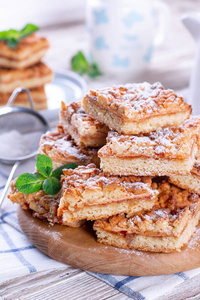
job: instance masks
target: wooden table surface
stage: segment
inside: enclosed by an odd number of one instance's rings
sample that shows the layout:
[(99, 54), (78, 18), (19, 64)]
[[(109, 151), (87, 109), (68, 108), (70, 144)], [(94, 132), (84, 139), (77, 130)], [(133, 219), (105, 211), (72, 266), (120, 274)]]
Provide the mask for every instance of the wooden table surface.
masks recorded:
[[(25, 277), (12, 280), (9, 285), (4, 287), (4, 299), (27, 299), (31, 300), (35, 299), (39, 300), (50, 299), (86, 299), (98, 299), (124, 300), (129, 298), (117, 290), (83, 271), (75, 269), (67, 266), (65, 269), (59, 270), (38, 272)], [(155, 49), (151, 64), (143, 79), (151, 82), (158, 81), (162, 82), (164, 86), (178, 90), (188, 86), (194, 58), (194, 44), (193, 40), (181, 22), (181, 16), (185, 13), (189, 11), (200, 9), (200, 0), (184, 0), (180, 1), (166, 0), (170, 7), (171, 13), (170, 28), (163, 44)], [(80, 22), (43, 28), (41, 33), (47, 36), (51, 43), (51, 49), (47, 55), (45, 61), (54, 69), (68, 69), (70, 65), (70, 58), (79, 50), (87, 51), (87, 36), (84, 23)], [(196, 277), (182, 284), (177, 288), (168, 294), (158, 300), (177, 299), (200, 299), (200, 276)], [(106, 85), (117, 82), (123, 82), (123, 79), (116, 79), (103, 77), (97, 80), (87, 80), (88, 88)]]

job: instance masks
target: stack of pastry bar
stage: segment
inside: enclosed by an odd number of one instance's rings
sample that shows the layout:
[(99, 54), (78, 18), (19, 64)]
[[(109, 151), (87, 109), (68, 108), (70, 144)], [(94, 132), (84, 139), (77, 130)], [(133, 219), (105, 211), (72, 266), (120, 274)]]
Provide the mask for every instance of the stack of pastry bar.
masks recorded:
[(200, 147), (200, 120), (196, 118), (190, 118), (192, 108), (171, 90), (165, 90), (160, 83), (150, 84), (130, 84), (88, 92), (81, 103), (62, 104), (60, 115), (60, 124), (55, 132), (50, 132), (42, 136), (40, 143), (39, 152), (47, 155), (52, 158), (54, 169), (69, 162), (75, 162), (80, 166), (73, 170), (63, 170), (63, 175), (61, 180), (62, 190), (56, 197), (47, 197), (43, 191), (28, 195), (23, 195), (17, 191), (14, 181), (9, 198), (14, 202), (20, 203), (24, 208), (31, 208), (36, 216), (46, 218), (53, 223), (56, 222), (70, 226), (79, 226), (86, 220), (94, 221), (93, 227), (96, 232), (98, 242), (122, 248), (149, 251), (165, 252), (178, 251), (189, 242), (196, 229), (200, 216), (200, 174), (198, 162), (198, 154)]
[[(31, 94), (34, 102), (35, 109), (39, 110), (47, 108), (47, 100), (45, 92), (44, 85), (52, 80), (53, 76), (52, 72), (41, 60), (46, 53), (49, 47), (48, 39), (39, 37), (35, 34), (33, 34), (21, 40), (18, 45), (15, 49), (10, 49), (6, 43), (2, 41), (0, 43), (0, 105), (5, 105), (14, 89), (18, 87), (22, 87), (30, 89)], [(15, 105), (28, 106), (29, 108), (29, 104), (26, 93), (20, 93), (17, 97), (15, 101)]]
[(127, 179), (131, 176), (150, 176), (152, 181), (151, 188), (159, 193), (152, 208), (138, 212), (120, 213), (94, 222), (94, 228), (99, 242), (123, 248), (162, 252), (178, 251), (187, 244), (194, 233), (200, 217), (200, 193), (198, 171), (198, 153), (200, 121), (197, 117), (189, 119), (192, 108), (171, 90), (165, 90), (161, 84), (157, 83), (153, 84), (144, 83), (142, 84), (131, 84), (94, 91), (90, 91), (83, 100), (83, 107), (87, 113), (99, 121), (105, 123), (110, 129), (106, 145), (98, 151), (101, 162), (100, 166), (106, 176), (122, 176)]

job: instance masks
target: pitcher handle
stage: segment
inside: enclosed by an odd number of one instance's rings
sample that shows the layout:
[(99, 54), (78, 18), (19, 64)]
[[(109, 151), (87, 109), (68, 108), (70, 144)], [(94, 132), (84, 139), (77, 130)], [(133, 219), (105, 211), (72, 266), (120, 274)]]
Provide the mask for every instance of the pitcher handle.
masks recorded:
[(170, 9), (168, 5), (160, 1), (155, 1), (154, 3), (154, 7), (158, 14), (158, 28), (156, 36), (154, 40), (154, 45), (157, 46), (161, 44), (164, 40), (165, 37), (169, 30), (170, 18)]

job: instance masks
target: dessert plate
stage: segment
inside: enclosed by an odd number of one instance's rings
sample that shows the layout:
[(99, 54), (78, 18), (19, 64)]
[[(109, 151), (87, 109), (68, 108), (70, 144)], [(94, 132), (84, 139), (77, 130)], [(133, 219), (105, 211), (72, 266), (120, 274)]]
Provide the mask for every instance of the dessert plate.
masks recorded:
[(75, 73), (67, 70), (68, 71), (54, 71), (54, 79), (52, 82), (45, 85), (45, 90), (47, 97), (47, 103), (48, 109), (39, 112), (49, 121), (51, 127), (56, 124), (53, 124), (58, 121), (59, 117), (59, 112), (61, 104), (61, 101), (68, 103), (75, 101), (81, 100), (82, 96), (86, 93), (86, 82), (82, 77)]
[(30, 211), (26, 211), (19, 207), (18, 214), (19, 223), (23, 231), (33, 245), (37, 247), (43, 253), (60, 262), (85, 270), (106, 274), (133, 276), (148, 276), (169, 274), (186, 271), (200, 267), (200, 226), (197, 230), (194, 236), (190, 241), (188, 246), (180, 252), (170, 253), (153, 253), (121, 249), (97, 243), (94, 231), (92, 229), (92, 223), (88, 223), (84, 226), (79, 228), (72, 228), (60, 225), (50, 226), (48, 222), (35, 218), (33, 218)]

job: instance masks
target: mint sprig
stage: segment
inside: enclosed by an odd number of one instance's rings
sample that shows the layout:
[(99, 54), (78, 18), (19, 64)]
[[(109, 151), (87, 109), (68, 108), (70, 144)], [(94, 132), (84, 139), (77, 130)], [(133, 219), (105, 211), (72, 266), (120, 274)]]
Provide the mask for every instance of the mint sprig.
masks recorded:
[(11, 29), (7, 31), (1, 31), (0, 34), (0, 41), (5, 41), (7, 44), (11, 49), (15, 49), (20, 41), (21, 40), (25, 38), (27, 36), (40, 29), (39, 28), (39, 27), (33, 24), (28, 23), (23, 29), (19, 31), (14, 29)]
[(72, 57), (71, 62), (71, 68), (75, 71), (79, 73), (81, 75), (86, 74), (90, 77), (92, 78), (96, 78), (98, 76), (102, 75), (102, 74), (99, 69), (97, 64), (93, 62), (94, 63), (89, 63), (84, 55), (81, 51), (78, 51), (78, 53)]
[(55, 195), (60, 191), (61, 187), (60, 182), (60, 178), (63, 173), (62, 170), (65, 169), (75, 169), (78, 165), (74, 163), (70, 163), (58, 168), (53, 171), (53, 167), (52, 160), (47, 156), (43, 154), (38, 154), (37, 156), (36, 163), (36, 167), (38, 171), (34, 173), (25, 173), (19, 176), (16, 182), (16, 186), (19, 191), (24, 194), (28, 194), (36, 192), (43, 189), (46, 193), (47, 194), (51, 195)]
[(52, 160), (50, 159), (51, 158), (45, 155), (39, 154), (37, 155), (36, 164), (37, 170), (45, 177), (50, 177), (53, 171), (53, 167)]

